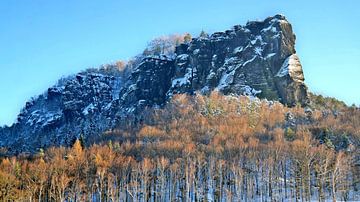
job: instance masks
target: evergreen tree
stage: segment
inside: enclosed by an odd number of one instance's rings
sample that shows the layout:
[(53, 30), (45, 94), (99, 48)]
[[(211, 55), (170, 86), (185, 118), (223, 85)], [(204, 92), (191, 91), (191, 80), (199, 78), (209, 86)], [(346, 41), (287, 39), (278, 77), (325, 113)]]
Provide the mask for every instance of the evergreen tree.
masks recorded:
[(207, 38), (210, 36), (203, 30), (202, 30), (199, 36), (199, 37), (203, 38)]

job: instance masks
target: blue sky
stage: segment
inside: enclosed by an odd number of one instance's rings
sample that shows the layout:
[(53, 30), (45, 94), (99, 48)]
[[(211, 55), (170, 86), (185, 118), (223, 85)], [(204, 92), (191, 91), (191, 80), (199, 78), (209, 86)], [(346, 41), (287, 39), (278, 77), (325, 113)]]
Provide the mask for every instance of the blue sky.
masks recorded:
[(46, 0), (0, 0), (0, 125), (9, 124), (14, 122), (18, 113), (28, 99), (45, 91), (49, 86), (54, 84), (61, 76), (72, 74), (84, 69), (115, 61), (121, 59), (127, 59), (142, 51), (148, 41), (157, 36), (175, 33), (181, 33), (188, 32), (195, 36), (199, 34), (202, 29), (210, 33), (227, 29), (236, 24), (244, 24), (249, 20), (263, 19), (278, 13), (284, 14), (292, 24), (297, 37), (296, 48), (304, 69), (306, 82), (311, 91), (340, 99), (349, 104), (355, 103), (360, 104), (360, 66), (358, 60), (360, 56), (360, 14), (358, 10), (360, 6), (360, 1), (327, 1), (323, 0), (311, 1), (298, 0), (286, 1), (270, 1), (258, 0), (254, 1), (228, 0), (215, 1), (185, 0), (180, 1), (158, 0), (145, 0), (141, 1), (133, 0), (103, 1), (73, 0), (52, 1)]

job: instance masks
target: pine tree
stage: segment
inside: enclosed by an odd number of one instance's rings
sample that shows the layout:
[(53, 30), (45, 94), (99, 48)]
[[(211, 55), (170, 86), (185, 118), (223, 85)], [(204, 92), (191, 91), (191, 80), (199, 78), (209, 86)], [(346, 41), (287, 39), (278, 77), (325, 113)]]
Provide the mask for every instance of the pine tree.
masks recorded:
[(202, 30), (199, 36), (201, 38), (207, 38), (210, 36), (203, 30)]

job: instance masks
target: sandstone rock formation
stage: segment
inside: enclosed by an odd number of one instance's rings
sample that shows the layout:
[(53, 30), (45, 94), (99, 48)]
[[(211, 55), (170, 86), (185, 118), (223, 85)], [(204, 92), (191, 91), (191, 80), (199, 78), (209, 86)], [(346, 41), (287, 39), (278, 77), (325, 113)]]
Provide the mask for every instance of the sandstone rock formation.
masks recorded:
[(301, 65), (295, 50), (295, 37), (290, 24), (283, 15), (275, 15), (264, 20), (249, 22), (244, 26), (236, 25), (232, 29), (221, 32), (217, 32), (207, 37), (193, 38), (191, 42), (181, 44), (176, 47), (175, 56), (157, 56), (147, 57), (128, 74), (112, 74), (97, 72), (85, 72), (60, 80), (58, 84), (48, 89), (45, 93), (26, 103), (24, 108), (18, 116), (18, 121), (11, 126), (0, 129), (0, 147), (7, 147), (10, 153), (29, 152), (34, 152), (41, 148), (58, 145), (69, 145), (75, 139), (83, 135), (89, 143), (103, 132), (116, 126), (121, 120), (133, 117), (145, 106), (161, 106), (175, 94), (182, 93), (200, 93), (207, 94), (214, 90), (227, 94), (247, 95), (272, 100), (277, 100), (289, 106), (299, 104), (304, 106), (309, 102), (307, 90)]

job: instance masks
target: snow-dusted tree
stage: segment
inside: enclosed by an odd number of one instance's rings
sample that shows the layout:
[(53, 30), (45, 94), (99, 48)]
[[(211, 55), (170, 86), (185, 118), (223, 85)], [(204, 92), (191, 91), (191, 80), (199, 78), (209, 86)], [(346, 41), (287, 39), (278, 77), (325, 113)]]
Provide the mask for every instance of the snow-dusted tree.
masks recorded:
[(206, 33), (203, 29), (199, 35), (200, 38), (208, 38), (209, 37), (208, 33)]
[(175, 47), (181, 43), (184, 42), (184, 35), (174, 34), (172, 35), (162, 36), (154, 39), (149, 42), (143, 53), (144, 56), (155, 55), (164, 55), (173, 56), (175, 51)]

